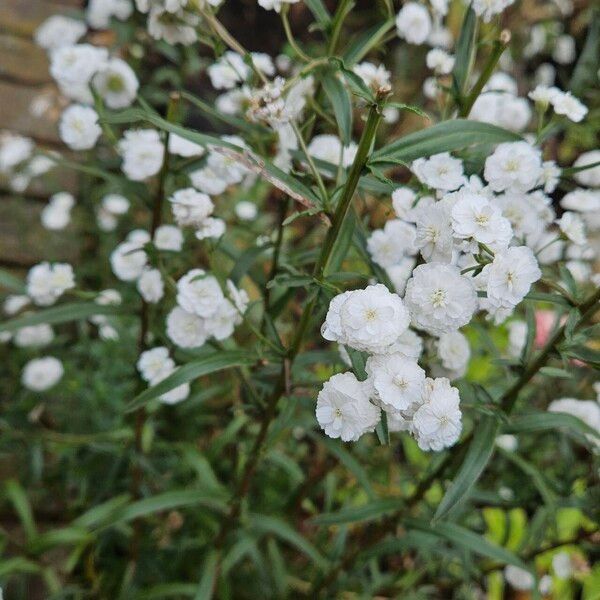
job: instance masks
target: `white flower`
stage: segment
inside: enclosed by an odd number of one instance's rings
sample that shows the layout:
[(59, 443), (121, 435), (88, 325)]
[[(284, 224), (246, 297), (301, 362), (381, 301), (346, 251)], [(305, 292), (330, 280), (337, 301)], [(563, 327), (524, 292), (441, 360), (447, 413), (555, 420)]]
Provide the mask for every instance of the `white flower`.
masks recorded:
[(228, 299), (222, 299), (218, 305), (215, 313), (210, 318), (206, 319), (206, 327), (208, 334), (218, 340), (223, 340), (233, 335), (234, 327), (241, 322), (241, 316), (235, 306)]
[(503, 308), (511, 308), (520, 303), (528, 292), (532, 284), (538, 280), (542, 275), (535, 257), (531, 249), (524, 246), (511, 247), (502, 252), (496, 253), (493, 262), (485, 267), (481, 275), (487, 278), (487, 299), (492, 306)]
[(119, 194), (108, 194), (102, 198), (102, 207), (107, 211), (114, 215), (122, 215), (126, 213), (129, 209), (130, 203), (128, 199), (123, 196)]
[(238, 84), (244, 82), (249, 76), (251, 72), (250, 68), (244, 61), (243, 57), (235, 52), (231, 51), (227, 51), (220, 57), (218, 61), (208, 67), (207, 73), (214, 88), (219, 89), (232, 89)]
[(146, 13), (154, 6), (158, 6), (164, 9), (165, 11), (175, 13), (186, 6), (189, 0), (135, 0), (137, 9), (141, 12)]
[(246, 291), (237, 287), (231, 280), (226, 280), (226, 286), (229, 297), (233, 303), (237, 311), (242, 315), (246, 312), (249, 302), (249, 297)]
[[(574, 178), (581, 185), (592, 187), (600, 187), (600, 164), (598, 164), (594, 167), (590, 168), (575, 173)], [(587, 165), (591, 165), (600, 162), (600, 150), (593, 150), (582, 154), (581, 154), (573, 164), (576, 169)]]
[(540, 179), (540, 184), (542, 184), (545, 193), (551, 193), (555, 191), (561, 176), (562, 170), (554, 161), (550, 160), (548, 161), (544, 161), (542, 165), (542, 173)]
[(407, 2), (398, 13), (396, 19), (396, 26), (399, 37), (404, 38), (408, 43), (420, 45), (424, 43), (430, 35), (432, 27), (431, 18), (426, 8), (422, 5), (415, 2)]
[(169, 133), (168, 150), (171, 154), (175, 154), (186, 158), (202, 156), (205, 152), (204, 147), (188, 140), (174, 133)]
[(235, 212), (239, 219), (245, 221), (249, 221), (253, 220), (257, 217), (258, 211), (257, 205), (250, 201), (246, 201), (242, 200), (235, 205)]
[(455, 58), (440, 48), (433, 48), (427, 53), (426, 60), (427, 67), (432, 70), (437, 74), (444, 75), (451, 73), (452, 69), (454, 68)]
[(516, 320), (508, 323), (507, 325), (509, 334), (508, 345), (508, 355), (516, 359), (520, 357), (525, 346), (527, 337), (527, 325), (524, 321)]
[[(173, 405), (183, 401), (189, 396), (190, 390), (190, 383), (184, 383), (170, 390), (159, 397), (160, 402), (169, 405)], [(162, 377), (155, 379), (152, 383), (153, 386), (159, 383), (164, 379), (177, 371), (178, 367), (173, 367), (173, 369)]]
[(401, 296), (404, 295), (406, 284), (411, 275), (416, 263), (416, 258), (412, 257), (402, 257), (398, 263), (388, 267), (386, 269), (387, 274), (394, 288), (394, 291)]
[(554, 42), (552, 57), (556, 62), (562, 65), (570, 64), (575, 60), (576, 54), (576, 47), (574, 38), (567, 34), (559, 36)]
[(33, 325), (21, 328), (15, 333), (13, 341), (17, 347), (42, 347), (48, 345), (54, 338), (54, 332), (52, 328), (49, 324), (41, 324), (37, 325)]
[(137, 369), (144, 380), (152, 384), (163, 379), (171, 373), (175, 367), (175, 363), (169, 356), (169, 350), (165, 347), (161, 346), (142, 352), (137, 363)]
[(391, 72), (386, 69), (384, 65), (378, 65), (368, 62), (363, 62), (354, 66), (353, 69), (354, 73), (362, 79), (366, 85), (376, 92), (382, 88), (386, 89), (391, 87)]
[(177, 303), (186, 311), (197, 315), (204, 318), (208, 318), (214, 315), (217, 311), (220, 305), (224, 300), (223, 293), (217, 279), (213, 276), (200, 269), (192, 269), (177, 281)]
[(208, 195), (197, 191), (193, 188), (185, 188), (177, 191), (168, 199), (171, 205), (173, 216), (179, 226), (191, 226), (196, 227), (201, 225), (212, 213), (214, 206)]
[(415, 360), (409, 359), (400, 354), (393, 354), (373, 356), (368, 359), (366, 369), (376, 394), (376, 399), (383, 409), (390, 412), (406, 410), (416, 403), (420, 401), (426, 372), (419, 366)]
[(407, 187), (399, 187), (392, 194), (392, 203), (395, 214), (400, 219), (405, 219), (409, 212), (411, 211), (416, 200), (416, 195), (414, 191)]
[(90, 26), (96, 29), (109, 29), (111, 18), (114, 17), (122, 21), (127, 19), (133, 11), (133, 7), (130, 0), (90, 0), (87, 7), (86, 15), (86, 19)]
[(173, 45), (177, 44), (188, 45), (194, 44), (197, 40), (197, 28), (200, 22), (198, 15), (188, 11), (182, 10), (171, 11), (159, 6), (153, 6), (150, 11), (147, 24), (148, 32), (151, 37), (157, 40), (163, 40), (169, 44)]
[(208, 165), (202, 168), (192, 171), (189, 175), (192, 185), (198, 190), (209, 195), (214, 196), (222, 194), (228, 188), (228, 183), (223, 174), (216, 171)]
[(248, 119), (255, 122), (264, 122), (276, 129), (290, 123), (298, 118), (305, 105), (304, 101), (289, 103), (284, 96), (285, 80), (281, 77), (276, 77), (274, 80), (263, 85), (263, 87), (250, 91), (248, 95), (248, 107), (246, 113)]
[(70, 148), (74, 150), (87, 150), (94, 147), (102, 132), (101, 128), (98, 123), (98, 115), (95, 110), (89, 107), (81, 105), (72, 105), (63, 111), (59, 125), (59, 131), (61, 139)]
[(103, 99), (107, 106), (112, 109), (118, 109), (127, 107), (132, 104), (136, 97), (139, 86), (139, 83), (136, 75), (132, 68), (124, 61), (118, 58), (111, 58), (95, 76), (93, 80), (93, 85)]
[(562, 551), (555, 554), (552, 559), (552, 567), (557, 577), (561, 579), (569, 579), (573, 574), (574, 570), (570, 555), (566, 552)]
[(513, 565), (507, 565), (504, 570), (504, 576), (506, 580), (514, 589), (522, 591), (530, 590), (534, 587), (535, 579), (533, 575), (528, 571)]
[(367, 248), (374, 262), (386, 268), (400, 263), (403, 257), (416, 254), (415, 239), (415, 226), (398, 219), (387, 222), (383, 229), (375, 230), (369, 237), (367, 241)]
[(154, 236), (154, 244), (158, 250), (179, 252), (182, 248), (184, 239), (182, 231), (177, 227), (173, 225), (161, 225), (156, 230)]
[(592, 190), (577, 189), (566, 194), (560, 202), (562, 209), (584, 213), (592, 213), (600, 211), (600, 191)]
[(573, 243), (579, 245), (583, 245), (587, 243), (584, 223), (581, 217), (576, 213), (568, 211), (567, 210), (557, 222), (562, 233)]
[(448, 213), (447, 206), (441, 203), (437, 203), (432, 206), (425, 206), (416, 210), (416, 231), (415, 244), (420, 251), (424, 259), (428, 262), (445, 262), (449, 263), (452, 259), (453, 241), (453, 234), (450, 215)]
[(451, 156), (448, 152), (438, 154), (434, 155), (429, 158), (422, 158), (415, 160), (412, 164), (411, 169), (420, 181), (426, 185), (437, 190), (452, 191), (464, 184), (464, 174), (462, 161)]
[(465, 193), (458, 199), (451, 211), (453, 232), (456, 237), (467, 240), (471, 239), (490, 246), (494, 251), (507, 248), (513, 236), (512, 228), (509, 220), (502, 216), (501, 211), (495, 206), (483, 195), (471, 193)]
[(564, 115), (573, 122), (580, 122), (586, 115), (588, 111), (587, 107), (569, 92), (563, 92), (557, 91), (550, 100), (556, 114), (560, 115)]
[(45, 391), (54, 386), (62, 378), (64, 371), (61, 361), (51, 356), (30, 360), (23, 369), (21, 379), (23, 385), (30, 390), (36, 392), (40, 392)]
[(58, 84), (62, 93), (72, 99), (90, 105), (94, 100), (89, 89), (89, 84), (94, 74), (99, 70), (104, 67), (108, 59), (108, 52), (106, 48), (99, 48), (86, 43), (61, 47), (51, 53), (50, 73)]
[(329, 163), (335, 165), (341, 164), (344, 168), (348, 167), (353, 163), (357, 150), (357, 145), (353, 142), (344, 147), (337, 136), (328, 134), (314, 136), (308, 147), (308, 151), (311, 156), (315, 158)]
[(74, 45), (87, 31), (86, 24), (81, 21), (61, 15), (52, 15), (41, 24), (36, 30), (34, 36), (34, 40), (38, 45), (46, 50), (54, 50), (60, 47)]
[(473, 0), (472, 7), (475, 13), (483, 19), (486, 23), (490, 21), (493, 16), (501, 13), (509, 6), (514, 3), (515, 0)]
[(147, 255), (143, 249), (143, 245), (136, 241), (128, 240), (120, 244), (114, 249), (109, 258), (113, 272), (121, 281), (133, 281), (138, 279), (141, 275), (147, 263)]
[(122, 170), (128, 178), (134, 181), (141, 181), (157, 174), (162, 167), (164, 155), (164, 146), (157, 131), (152, 129), (143, 129), (139, 130), (126, 130), (123, 137), (118, 144), (118, 149), (123, 158)]
[(3, 305), (3, 309), (6, 314), (12, 316), (19, 312), (30, 303), (30, 298), (25, 295), (11, 295), (6, 297)]
[(164, 297), (164, 283), (160, 271), (157, 269), (145, 268), (137, 282), (137, 289), (145, 302), (155, 304), (159, 302)]
[(58, 263), (51, 264), (47, 262), (43, 262), (30, 268), (27, 278), (27, 293), (32, 299), (34, 303), (43, 306), (53, 305), (59, 297), (67, 290), (75, 287), (75, 282), (73, 270), (70, 264)]
[[(600, 404), (592, 400), (580, 400), (572, 398), (562, 398), (551, 402), (548, 408), (549, 412), (564, 413), (569, 414), (579, 419), (600, 434)], [(598, 439), (590, 434), (585, 436), (593, 443), (599, 445)]]
[(471, 354), (468, 340), (460, 331), (453, 331), (441, 335), (438, 340), (436, 346), (438, 356), (441, 360), (442, 366), (448, 372), (447, 377), (452, 380), (461, 377), (465, 374)]
[(359, 382), (352, 373), (336, 374), (325, 383), (318, 396), (316, 410), (316, 416), (320, 426), (330, 438), (341, 438), (343, 442), (352, 441), (357, 441), (363, 434), (374, 430), (380, 419), (380, 410), (369, 401), (369, 385), (365, 382)]
[(408, 327), (409, 321), (409, 315), (400, 297), (390, 291), (382, 284), (368, 286), (365, 290), (356, 290), (338, 295), (331, 302), (322, 330), (322, 334), (327, 340), (339, 342), (358, 350), (374, 353), (386, 353)]
[(5, 131), (0, 134), (0, 173), (9, 173), (21, 163), (30, 158), (36, 146), (31, 139), (18, 134)]
[(225, 221), (218, 218), (207, 217), (200, 225), (195, 233), (195, 237), (200, 240), (211, 238), (218, 239), (225, 233), (226, 227)]
[(444, 378), (427, 379), (423, 388), (422, 404), (413, 415), (411, 429), (421, 450), (440, 451), (455, 444), (459, 439), (462, 428), (461, 417), (462, 417), (459, 405), (460, 400), (458, 390), (450, 385), (448, 379)]
[(542, 84), (538, 84), (535, 89), (528, 93), (528, 97), (535, 102), (541, 105), (544, 111), (552, 101), (554, 97), (557, 93), (561, 93), (559, 89), (553, 86), (547, 86)]
[(497, 436), (495, 440), (495, 444), (502, 449), (508, 452), (513, 452), (517, 450), (518, 446), (518, 439), (516, 436), (509, 434), (502, 434)]
[(194, 314), (187, 312), (178, 306), (171, 311), (167, 317), (167, 335), (173, 343), (182, 348), (197, 348), (203, 346), (209, 336), (207, 332), (205, 319), (201, 318)]
[(70, 212), (75, 204), (75, 199), (69, 192), (60, 192), (51, 196), (48, 203), (41, 212), (41, 219), (42, 223), (45, 228), (51, 230), (60, 230), (67, 226), (70, 221)]
[(498, 145), (493, 154), (488, 157), (485, 162), (484, 175), (493, 191), (500, 192), (505, 190), (521, 192), (526, 192), (533, 188), (542, 175), (542, 166), (541, 155), (538, 149), (525, 142), (507, 142)]
[(440, 335), (458, 329), (469, 322), (477, 307), (477, 297), (473, 283), (470, 279), (461, 275), (459, 270), (456, 266), (432, 262), (415, 268), (412, 278), (408, 281), (404, 300), (409, 310), (413, 322), (417, 327), (435, 335)]
[(283, 4), (295, 4), (300, 0), (258, 0), (259, 5), (266, 10), (274, 10), (279, 13)]

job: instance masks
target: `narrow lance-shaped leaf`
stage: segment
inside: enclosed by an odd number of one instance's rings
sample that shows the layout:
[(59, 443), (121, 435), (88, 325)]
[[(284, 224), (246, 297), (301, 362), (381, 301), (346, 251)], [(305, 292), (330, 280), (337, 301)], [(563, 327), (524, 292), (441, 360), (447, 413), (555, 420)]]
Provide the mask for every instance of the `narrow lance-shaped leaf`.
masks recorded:
[(600, 67), (600, 8), (596, 7), (591, 13), (589, 30), (584, 47), (578, 60), (569, 85), (570, 89), (574, 94), (578, 95), (586, 89), (592, 90), (597, 88), (598, 80), (598, 71)]
[(340, 133), (341, 140), (345, 146), (351, 141), (352, 125), (352, 104), (347, 90), (338, 77), (333, 73), (329, 72), (325, 72), (321, 79), (322, 85), (332, 107)]
[(208, 374), (239, 366), (250, 366), (256, 362), (256, 357), (253, 353), (241, 351), (219, 351), (199, 360), (191, 362), (179, 367), (169, 376), (157, 384), (148, 388), (129, 403), (126, 408), (126, 412), (131, 412), (142, 406), (151, 400), (155, 399), (173, 389)]
[(557, 412), (541, 412), (516, 416), (512, 418), (510, 423), (503, 429), (510, 433), (527, 433), (539, 431), (554, 431), (563, 429), (576, 431), (580, 433), (600, 440), (600, 433), (586, 423), (582, 420), (570, 414)]
[(59, 324), (88, 318), (94, 315), (121, 315), (133, 312), (130, 307), (114, 305), (100, 305), (94, 302), (88, 302), (86, 303), (78, 303), (66, 304), (40, 310), (34, 313), (21, 316), (10, 320), (0, 324), (0, 332), (5, 331), (15, 331), (23, 327), (45, 323), (50, 324)]
[(375, 25), (364, 32), (351, 42), (344, 52), (343, 56), (345, 64), (350, 67), (360, 62), (372, 49), (377, 47), (388, 32), (395, 26), (395, 19), (389, 19), (381, 23)]
[(464, 93), (467, 80), (473, 58), (475, 43), (477, 26), (477, 16), (470, 5), (465, 14), (457, 43), (455, 57), (455, 65), (452, 73), (455, 90), (459, 96)]
[(519, 141), (522, 139), (520, 135), (490, 124), (460, 119), (456, 119), (439, 123), (428, 128), (405, 136), (385, 146), (373, 153), (369, 164), (384, 164), (392, 166), (399, 162), (409, 162), (421, 157), (430, 156), (437, 153), (454, 151), (478, 144), (495, 144), (503, 142)]
[(21, 293), (25, 293), (25, 284), (21, 280), (10, 273), (4, 270), (0, 269), (0, 288), (5, 288), (12, 291)]
[(438, 520), (445, 516), (451, 509), (467, 498), (474, 485), (481, 475), (487, 464), (493, 452), (495, 440), (500, 424), (497, 418), (492, 416), (484, 416), (476, 426), (474, 437), (469, 446), (464, 460), (458, 472), (439, 505), (435, 514), (435, 519)]
[(331, 513), (324, 513), (315, 517), (311, 520), (314, 524), (323, 526), (334, 525), (340, 525), (350, 523), (371, 521), (389, 513), (393, 512), (399, 508), (401, 501), (397, 498), (385, 498), (374, 500), (362, 506), (343, 509), (337, 512)]
[(216, 550), (211, 550), (208, 554), (203, 565), (201, 578), (195, 595), (193, 600), (210, 600), (213, 596), (214, 591), (218, 575), (218, 570), (219, 552)]

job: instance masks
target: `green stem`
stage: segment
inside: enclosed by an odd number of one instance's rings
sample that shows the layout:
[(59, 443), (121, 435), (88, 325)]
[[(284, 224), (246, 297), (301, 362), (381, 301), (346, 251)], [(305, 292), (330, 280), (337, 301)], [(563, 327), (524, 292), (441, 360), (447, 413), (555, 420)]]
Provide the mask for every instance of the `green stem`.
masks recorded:
[(341, 31), (346, 16), (350, 13), (354, 6), (354, 0), (341, 0), (341, 1), (334, 15), (333, 20), (332, 31), (328, 46), (328, 55), (332, 56), (335, 54)]
[(289, 4), (284, 4), (281, 11), (281, 17), (285, 32), (288, 42), (294, 51), (302, 61), (309, 63), (312, 62), (313, 59), (304, 52), (300, 47), (296, 41), (292, 33), (288, 17), (289, 8)]
[(308, 163), (310, 169), (316, 181), (325, 207), (327, 208), (328, 202), (328, 194), (321, 176), (309, 152), (301, 132), (296, 123), (292, 120), (291, 124), (298, 141)]
[(468, 117), (473, 105), (487, 83), (493, 73), (500, 58), (510, 41), (510, 33), (503, 31), (500, 36), (500, 39), (496, 40), (493, 47), (492, 52), (485, 66), (483, 71), (461, 107), (460, 112), (460, 117)]

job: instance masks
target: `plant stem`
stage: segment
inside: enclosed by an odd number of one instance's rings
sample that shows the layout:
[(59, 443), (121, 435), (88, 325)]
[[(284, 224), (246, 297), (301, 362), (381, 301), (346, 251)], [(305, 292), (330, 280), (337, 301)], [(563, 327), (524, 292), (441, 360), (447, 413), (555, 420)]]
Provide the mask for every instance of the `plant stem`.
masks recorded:
[[(230, 509), (215, 542), (217, 548), (221, 547), (230, 529), (239, 517), (242, 502), (249, 490), (267, 435), (271, 423), (275, 416), (278, 402), (287, 389), (291, 367), (300, 350), (310, 323), (312, 314), (316, 306), (319, 294), (315, 293), (305, 307), (301, 320), (281, 369), (273, 391), (267, 403), (267, 407), (262, 419), (259, 432), (251, 450), (238, 485), (230, 503)], [(335, 213), (332, 226), (329, 231), (314, 269), (314, 276), (321, 278), (331, 257), (333, 249), (343, 221), (349, 208), (361, 174), (366, 164), (381, 117), (380, 106), (374, 105), (370, 109), (368, 119), (359, 144), (358, 150)]]
[(344, 20), (354, 6), (354, 0), (341, 0), (341, 1), (334, 15), (333, 22), (332, 31), (328, 46), (328, 55), (332, 56), (335, 54), (341, 31)]
[(328, 194), (321, 176), (309, 152), (301, 132), (296, 123), (292, 120), (291, 124), (294, 132), (300, 144), (302, 150), (308, 163), (310, 170), (316, 181), (325, 207), (327, 208), (328, 202)]
[[(161, 222), (166, 179), (169, 168), (169, 158), (168, 145), (170, 135), (168, 131), (165, 136), (163, 161), (159, 176), (158, 183), (153, 203), (150, 227), (150, 239), (153, 240), (155, 233)], [(132, 472), (132, 491), (135, 498), (140, 498), (143, 479), (143, 472), (139, 464), (138, 460), (143, 451), (142, 444), (143, 432), (146, 420), (146, 410), (142, 407), (135, 414), (135, 444), (136, 460)], [(150, 324), (148, 303), (142, 298), (140, 313), (140, 331), (138, 341), (138, 352), (140, 356), (146, 349), (146, 340)], [(174, 122), (181, 95), (175, 91), (170, 97), (166, 117), (169, 122)], [(134, 562), (137, 560), (140, 530), (136, 521), (131, 547), (131, 556)]]
[(473, 105), (479, 96), (493, 73), (500, 58), (510, 41), (510, 34), (507, 30), (500, 33), (500, 38), (494, 42), (492, 52), (485, 66), (483, 71), (461, 107), (460, 112), (460, 117), (468, 117)]
[(291, 29), (288, 17), (289, 8), (289, 4), (283, 4), (281, 11), (281, 17), (285, 32), (288, 42), (294, 51), (302, 61), (309, 63), (312, 61), (312, 58), (305, 53), (299, 46), (294, 37)]

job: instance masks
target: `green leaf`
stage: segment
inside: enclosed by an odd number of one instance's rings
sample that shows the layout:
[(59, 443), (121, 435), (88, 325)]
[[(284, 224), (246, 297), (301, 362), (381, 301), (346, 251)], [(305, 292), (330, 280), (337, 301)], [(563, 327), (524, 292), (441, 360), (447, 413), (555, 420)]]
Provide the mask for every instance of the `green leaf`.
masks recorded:
[(331, 22), (331, 16), (324, 4), (322, 0), (305, 0), (305, 4), (306, 4), (321, 27), (325, 29)]
[(146, 404), (150, 401), (181, 385), (192, 381), (208, 374), (239, 366), (249, 366), (255, 363), (257, 359), (256, 355), (250, 352), (242, 351), (219, 351), (196, 361), (191, 362), (177, 368), (171, 375), (155, 385), (148, 388), (132, 400), (126, 407), (126, 412), (131, 412)]
[(0, 578), (3, 578), (14, 573), (32, 573), (36, 574), (41, 572), (42, 568), (34, 562), (21, 557), (3, 559), (0, 565)]
[(287, 542), (308, 557), (321, 569), (325, 569), (329, 563), (321, 554), (315, 546), (314, 546), (287, 523), (277, 518), (255, 513), (249, 514), (249, 522), (251, 527), (258, 532), (265, 534), (271, 534)]
[(390, 445), (390, 439), (387, 418), (387, 414), (385, 411), (381, 411), (381, 420), (377, 425), (375, 430), (381, 445)]
[(593, 90), (597, 88), (598, 80), (598, 71), (600, 67), (600, 9), (591, 10), (589, 30), (584, 47), (580, 55), (572, 76), (569, 86), (571, 91), (576, 95), (580, 95), (587, 90)]
[(557, 412), (538, 412), (534, 413), (513, 417), (508, 425), (504, 427), (505, 431), (511, 433), (527, 433), (539, 431), (554, 431), (562, 429), (569, 429), (600, 439), (600, 432), (597, 431), (582, 420), (570, 414)]
[(90, 509), (72, 521), (72, 526), (87, 529), (93, 529), (107, 524), (115, 513), (129, 503), (131, 498), (129, 494), (124, 494), (110, 499), (105, 502)]
[(21, 522), (28, 541), (34, 540), (37, 536), (37, 529), (34, 518), (32, 509), (29, 500), (25, 491), (18, 481), (11, 479), (6, 482), (5, 489), (6, 495), (12, 504)]
[(195, 131), (170, 122), (155, 113), (137, 108), (132, 108), (112, 113), (106, 117), (106, 122), (126, 124), (141, 122), (147, 122), (165, 131), (176, 134), (187, 140), (203, 146), (211, 146), (229, 152), (229, 156), (234, 157), (250, 170), (266, 179), (271, 183), (301, 203), (308, 208), (315, 206), (321, 206), (321, 201), (307, 186), (253, 152), (230, 143), (220, 138)]
[(564, 297), (558, 294), (554, 294), (539, 292), (530, 292), (525, 296), (524, 300), (528, 301), (545, 302), (569, 307), (572, 305)]
[(204, 490), (174, 490), (140, 500), (132, 503), (116, 512), (110, 525), (118, 524), (149, 516), (153, 514), (187, 506), (192, 506), (199, 505), (204, 507), (224, 514), (228, 508), (225, 500), (216, 496), (214, 490), (208, 492)]
[(350, 97), (346, 88), (334, 72), (324, 72), (321, 78), (321, 82), (324, 90), (328, 98), (334, 113), (342, 141), (345, 146), (350, 143), (352, 135), (352, 106)]
[(350, 89), (353, 94), (364, 99), (369, 103), (375, 103), (375, 98), (373, 93), (365, 83), (363, 79), (345, 66), (344, 61), (335, 57), (330, 57), (329, 62), (332, 66), (340, 71), (343, 75)]
[(571, 358), (577, 359), (596, 367), (600, 367), (600, 351), (583, 345), (568, 346), (564, 351), (565, 354)]
[(499, 421), (493, 416), (485, 416), (475, 426), (474, 438), (469, 445), (466, 455), (458, 472), (439, 505), (434, 518), (438, 520), (445, 516), (453, 508), (468, 498), (470, 492), (484, 470), (494, 450), (494, 444), (500, 425)]
[(543, 499), (545, 504), (549, 506), (555, 505), (556, 501), (556, 495), (550, 488), (545, 478), (535, 466), (514, 452), (508, 452), (499, 447), (499, 452), (508, 460), (518, 467), (534, 485)]
[(193, 597), (197, 589), (197, 585), (194, 584), (175, 582), (157, 585), (136, 595), (134, 600), (162, 600), (166, 598), (170, 598)]
[(484, 537), (463, 527), (453, 523), (442, 522), (432, 525), (424, 521), (416, 519), (406, 519), (406, 525), (408, 529), (416, 529), (436, 536), (464, 549), (484, 557), (506, 564), (512, 564), (528, 571), (530, 570), (524, 562), (516, 555), (507, 549), (492, 543)]
[(526, 323), (527, 330), (526, 331), (526, 339), (522, 350), (520, 359), (523, 365), (527, 364), (532, 354), (536, 333), (536, 323), (534, 310), (530, 304), (525, 305)]
[(65, 527), (65, 528), (50, 530), (43, 533), (36, 537), (32, 543), (30, 548), (31, 552), (39, 554), (53, 548), (79, 544), (83, 544), (93, 541), (93, 536), (84, 529), (76, 527)]
[(539, 371), (540, 373), (549, 377), (555, 378), (566, 379), (572, 379), (574, 375), (573, 373), (568, 371), (564, 369), (553, 367), (542, 367)]
[(373, 153), (370, 163), (394, 166), (397, 161), (410, 162), (418, 158), (430, 156), (437, 153), (454, 151), (478, 144), (490, 143), (494, 144), (503, 142), (518, 141), (522, 139), (520, 135), (490, 124), (460, 119), (456, 119), (439, 123), (428, 128), (405, 136)]
[(240, 281), (249, 271), (257, 260), (260, 255), (271, 249), (271, 245), (267, 244), (263, 246), (254, 246), (249, 248), (240, 254), (229, 276), (232, 282), (237, 285)]
[(195, 595), (193, 600), (210, 600), (213, 596), (218, 576), (219, 551), (215, 550), (211, 550), (208, 554), (204, 562), (202, 569), (202, 575)]
[(21, 316), (2, 323), (0, 323), (0, 332), (5, 331), (15, 331), (23, 327), (45, 323), (50, 324), (59, 324), (88, 318), (94, 315), (119, 315), (131, 313), (131, 307), (112, 305), (100, 305), (94, 302), (81, 303), (64, 304)]
[(328, 451), (335, 456), (340, 463), (353, 475), (364, 490), (370, 499), (374, 498), (374, 492), (369, 480), (367, 472), (348, 450), (346, 450), (340, 441), (329, 438), (313, 432), (308, 432), (308, 435), (314, 440), (325, 446)]
[(21, 280), (10, 273), (0, 268), (0, 287), (5, 288), (12, 291), (20, 293), (25, 293), (26, 288), (24, 283)]
[(366, 30), (355, 38), (348, 46), (343, 53), (343, 59), (346, 65), (350, 67), (358, 63), (373, 49), (377, 47), (388, 32), (395, 26), (395, 19), (389, 19), (381, 23), (375, 25)]
[(319, 515), (311, 519), (312, 524), (323, 526), (336, 525), (358, 522), (365, 522), (372, 521), (386, 514), (392, 513), (400, 507), (401, 503), (401, 499), (392, 497), (372, 501), (362, 506), (343, 509), (337, 512), (325, 513)]
[(337, 273), (341, 267), (352, 244), (353, 237), (356, 224), (356, 218), (353, 211), (348, 211), (345, 217), (338, 235), (335, 241), (331, 256), (325, 270), (325, 273)]
[(454, 86), (459, 96), (464, 94), (469, 72), (473, 61), (476, 37), (477, 33), (477, 16), (470, 5), (465, 14), (456, 47), (455, 58), (455, 65), (452, 73)]

